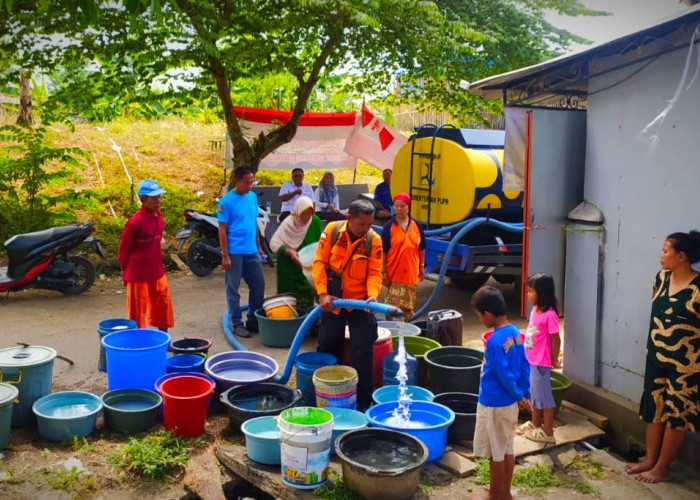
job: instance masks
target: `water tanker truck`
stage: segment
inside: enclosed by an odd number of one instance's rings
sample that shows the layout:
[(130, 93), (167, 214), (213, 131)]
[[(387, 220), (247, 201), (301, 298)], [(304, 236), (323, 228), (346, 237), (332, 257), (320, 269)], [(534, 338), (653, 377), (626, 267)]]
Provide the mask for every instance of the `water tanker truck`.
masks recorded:
[(411, 215), (424, 224), (427, 239), (426, 268), (434, 272), (441, 268), (446, 255), (450, 254), (446, 268), (452, 279), (470, 288), (477, 288), (491, 276), (500, 282), (506, 283), (520, 280), (522, 253), (523, 190), (504, 190), (504, 146), (505, 132), (500, 130), (459, 129), (451, 125), (438, 126), (427, 124), (420, 127), (398, 152), (394, 160), (390, 189), (392, 193), (405, 192), (411, 196)]

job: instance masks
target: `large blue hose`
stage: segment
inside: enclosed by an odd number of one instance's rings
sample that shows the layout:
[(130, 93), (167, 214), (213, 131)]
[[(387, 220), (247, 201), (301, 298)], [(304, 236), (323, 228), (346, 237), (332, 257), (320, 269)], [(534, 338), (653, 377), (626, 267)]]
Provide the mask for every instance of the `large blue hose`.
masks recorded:
[[(316, 305), (308, 314), (300, 326), (289, 349), (282, 373), (275, 376), (273, 380), (278, 383), (286, 384), (290, 377), (299, 350), (309, 329), (322, 313), (321, 307)], [(331, 305), (335, 308), (362, 309), (370, 310), (371, 312), (398, 317), (402, 316), (403, 312), (399, 309), (391, 305), (375, 302), (369, 302), (360, 300), (344, 299), (334, 299)], [(222, 316), (222, 327), (227, 341), (237, 350), (244, 351), (248, 349), (234, 336), (229, 327), (228, 310)]]
[(408, 321), (415, 320), (427, 311), (437, 297), (442, 286), (449, 262), (455, 247), (464, 235), (476, 227), (483, 225), (489, 225), (512, 232), (522, 232), (522, 223), (506, 223), (493, 219), (482, 217), (478, 217), (439, 230), (452, 228), (462, 226), (452, 238), (444, 254), (436, 285), (428, 299), (414, 314)]

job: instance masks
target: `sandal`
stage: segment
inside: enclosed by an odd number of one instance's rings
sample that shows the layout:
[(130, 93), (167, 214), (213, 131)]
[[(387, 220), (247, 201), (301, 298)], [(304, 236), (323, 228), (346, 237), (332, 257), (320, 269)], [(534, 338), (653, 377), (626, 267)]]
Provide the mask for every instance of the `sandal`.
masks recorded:
[(536, 428), (531, 430), (527, 430), (524, 434), (524, 437), (530, 440), (535, 442), (546, 443), (556, 443), (556, 440), (554, 436), (548, 436), (542, 428)]
[(515, 434), (520, 435), (522, 435), (529, 431), (533, 430), (537, 428), (531, 421), (528, 421), (518, 426), (515, 431)]

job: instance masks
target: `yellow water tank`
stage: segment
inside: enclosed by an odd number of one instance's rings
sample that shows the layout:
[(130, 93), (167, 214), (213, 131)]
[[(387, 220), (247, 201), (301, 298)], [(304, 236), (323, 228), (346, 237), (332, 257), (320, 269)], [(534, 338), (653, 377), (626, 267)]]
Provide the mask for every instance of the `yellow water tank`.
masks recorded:
[[(432, 158), (432, 174), (430, 170), (432, 137), (416, 139), (413, 154), (413, 172), (411, 177), (412, 141), (407, 142), (398, 152), (394, 160), (390, 187), (392, 195), (401, 192), (411, 193), (410, 187), (413, 186), (411, 209), (411, 215), (421, 222), (440, 225), (456, 223), (471, 216), (485, 214), (488, 209), (494, 218), (499, 218), (499, 214), (518, 215), (522, 216), (523, 191), (503, 191), (503, 149), (477, 148), (465, 148), (453, 141), (435, 137)], [(428, 221), (428, 186), (431, 185), (430, 201), (430, 221)]]

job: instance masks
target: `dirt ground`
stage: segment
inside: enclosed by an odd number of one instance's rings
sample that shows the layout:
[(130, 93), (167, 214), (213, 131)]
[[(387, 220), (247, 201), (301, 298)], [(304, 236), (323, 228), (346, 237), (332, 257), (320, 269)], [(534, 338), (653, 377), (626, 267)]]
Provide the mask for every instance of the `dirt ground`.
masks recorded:
[[(102, 430), (98, 420), (98, 429), (84, 442), (71, 445), (51, 443), (40, 438), (33, 427), (12, 429), (9, 446), (0, 458), (0, 498), (93, 498), (112, 499), (134, 497), (178, 499), (187, 496), (182, 475), (164, 483), (144, 480), (107, 465), (107, 457), (127, 441), (125, 437)], [(52, 347), (61, 355), (73, 361), (72, 365), (60, 359), (55, 360), (53, 372), (53, 391), (80, 390), (100, 395), (107, 390), (106, 374), (98, 371), (99, 336), (96, 332), (99, 320), (124, 316), (125, 291), (119, 280), (99, 277), (94, 286), (82, 296), (70, 297), (47, 291), (31, 291), (12, 294), (6, 304), (0, 306), (0, 347), (10, 347), (19, 342)], [(225, 309), (222, 271), (218, 270), (206, 278), (198, 278), (186, 272), (169, 273), (169, 279), (174, 302), (176, 326), (169, 332), (174, 340), (187, 336), (205, 337), (214, 341), (210, 354), (231, 350), (221, 331), (221, 316)], [(641, 486), (612, 465), (605, 468), (605, 477), (594, 482), (600, 498), (699, 498), (694, 492), (674, 489), (672, 496)], [(457, 288), (445, 287), (431, 310), (447, 308), (462, 312), (464, 319), (463, 339), (465, 345), (479, 348), (482, 329), (468, 307), (470, 294)], [(223, 415), (209, 417), (204, 440), (210, 442), (242, 443), (242, 439), (227, 429), (227, 418)], [(480, 492), (481, 488), (462, 478), (429, 493), (429, 498), (460, 499)], [(248, 348), (271, 355), (283, 366), (288, 350), (263, 347), (254, 336), (244, 341)], [(520, 328), (527, 325), (517, 314), (519, 307), (514, 288), (505, 284), (502, 288), (509, 304), (511, 320)], [(73, 482), (62, 481), (68, 459), (77, 459), (86, 472)], [(553, 489), (544, 495), (550, 498), (584, 498), (588, 496), (572, 490)], [(434, 283), (425, 281), (419, 288), (418, 304), (422, 304), (433, 289)], [(274, 294), (274, 269), (265, 267), (267, 291)], [(315, 342), (307, 338), (301, 350), (314, 350)]]

